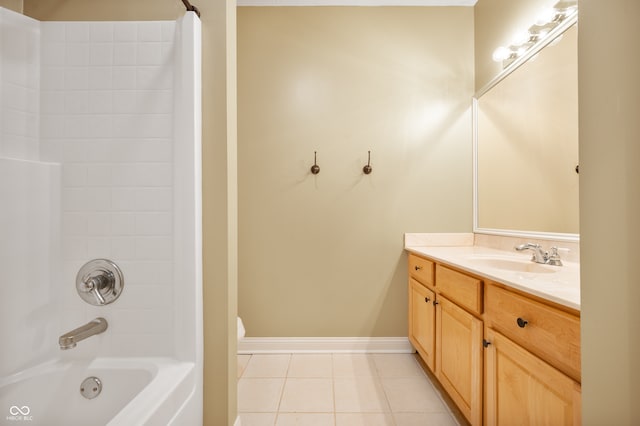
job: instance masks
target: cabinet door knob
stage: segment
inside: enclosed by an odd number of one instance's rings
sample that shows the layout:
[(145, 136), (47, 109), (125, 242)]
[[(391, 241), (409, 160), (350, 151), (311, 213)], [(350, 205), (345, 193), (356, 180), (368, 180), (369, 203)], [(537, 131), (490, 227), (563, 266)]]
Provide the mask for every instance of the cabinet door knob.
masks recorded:
[(485, 339), (483, 339), (483, 347), (486, 348), (491, 344), (491, 342)]
[(520, 328), (524, 328), (528, 323), (529, 322), (519, 317), (517, 319), (517, 324)]
[(418, 271), (422, 269), (424, 267), (416, 265), (414, 268), (417, 272)]
[(440, 303), (436, 300), (434, 300), (433, 303), (434, 306), (438, 305)]
[(425, 301), (427, 304), (430, 300), (430, 298), (429, 297), (425, 297)]

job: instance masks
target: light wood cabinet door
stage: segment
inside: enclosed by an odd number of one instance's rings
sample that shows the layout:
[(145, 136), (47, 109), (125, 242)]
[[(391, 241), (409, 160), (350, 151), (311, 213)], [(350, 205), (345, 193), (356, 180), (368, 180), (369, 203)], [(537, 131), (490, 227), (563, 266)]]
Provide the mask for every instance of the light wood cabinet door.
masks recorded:
[(486, 367), (485, 387), (486, 385), (486, 425), (497, 425), (512, 426), (516, 425), (533, 426), (580, 425), (581, 394), (580, 385), (569, 377), (540, 359), (506, 337), (488, 327), (484, 337), (488, 343), (485, 353)]
[(421, 356), (429, 368), (434, 372), (435, 360), (434, 348), (435, 340), (435, 310), (434, 306), (435, 296), (434, 292), (424, 286), (414, 279), (410, 277), (409, 292), (409, 339)]
[(473, 425), (482, 425), (482, 391), (483, 349), (482, 345), (483, 333), (483, 322), (444, 297), (438, 296), (438, 303), (436, 307), (436, 375), (442, 385), (467, 419)]

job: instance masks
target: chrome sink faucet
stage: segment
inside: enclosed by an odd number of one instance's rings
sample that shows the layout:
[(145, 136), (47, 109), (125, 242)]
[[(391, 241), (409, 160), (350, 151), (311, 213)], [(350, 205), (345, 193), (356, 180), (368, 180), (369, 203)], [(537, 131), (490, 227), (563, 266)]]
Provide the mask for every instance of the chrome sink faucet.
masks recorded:
[(526, 243), (515, 247), (516, 251), (521, 251), (529, 249), (533, 251), (533, 254), (531, 260), (536, 263), (547, 264), (557, 266), (562, 266), (562, 262), (559, 255), (557, 247), (551, 247), (551, 254), (547, 251), (543, 251), (541, 245), (532, 243)]
[(108, 327), (107, 320), (99, 316), (88, 323), (73, 330), (59, 337), (59, 345), (61, 350), (71, 349), (77, 346), (77, 341), (78, 342), (94, 335), (104, 332)]

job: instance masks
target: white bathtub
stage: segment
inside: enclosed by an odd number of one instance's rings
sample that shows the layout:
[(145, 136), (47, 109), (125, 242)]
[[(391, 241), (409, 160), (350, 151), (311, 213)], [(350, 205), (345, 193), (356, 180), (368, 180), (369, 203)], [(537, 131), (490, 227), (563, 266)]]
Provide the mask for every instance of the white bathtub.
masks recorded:
[[(181, 410), (190, 405), (195, 385), (196, 372), (193, 364), (162, 358), (99, 358), (89, 361), (57, 361), (49, 362), (21, 372), (0, 381), (0, 424), (4, 425), (91, 426), (106, 425), (113, 426), (191, 424), (193, 420), (185, 417), (189, 410)], [(102, 383), (102, 393), (93, 399), (87, 399), (80, 394), (81, 381), (90, 376), (98, 377)]]

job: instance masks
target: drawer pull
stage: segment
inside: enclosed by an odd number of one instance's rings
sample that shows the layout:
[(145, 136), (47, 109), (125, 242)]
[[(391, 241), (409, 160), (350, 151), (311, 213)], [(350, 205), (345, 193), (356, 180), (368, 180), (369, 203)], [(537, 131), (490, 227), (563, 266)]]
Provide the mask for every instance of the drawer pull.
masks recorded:
[(519, 317), (517, 319), (517, 324), (520, 328), (524, 328), (528, 323), (529, 322)]
[(424, 268), (421, 266), (416, 265), (414, 268), (416, 271), (422, 270)]
[(425, 301), (427, 304), (430, 300), (430, 298), (429, 297), (425, 297)]

